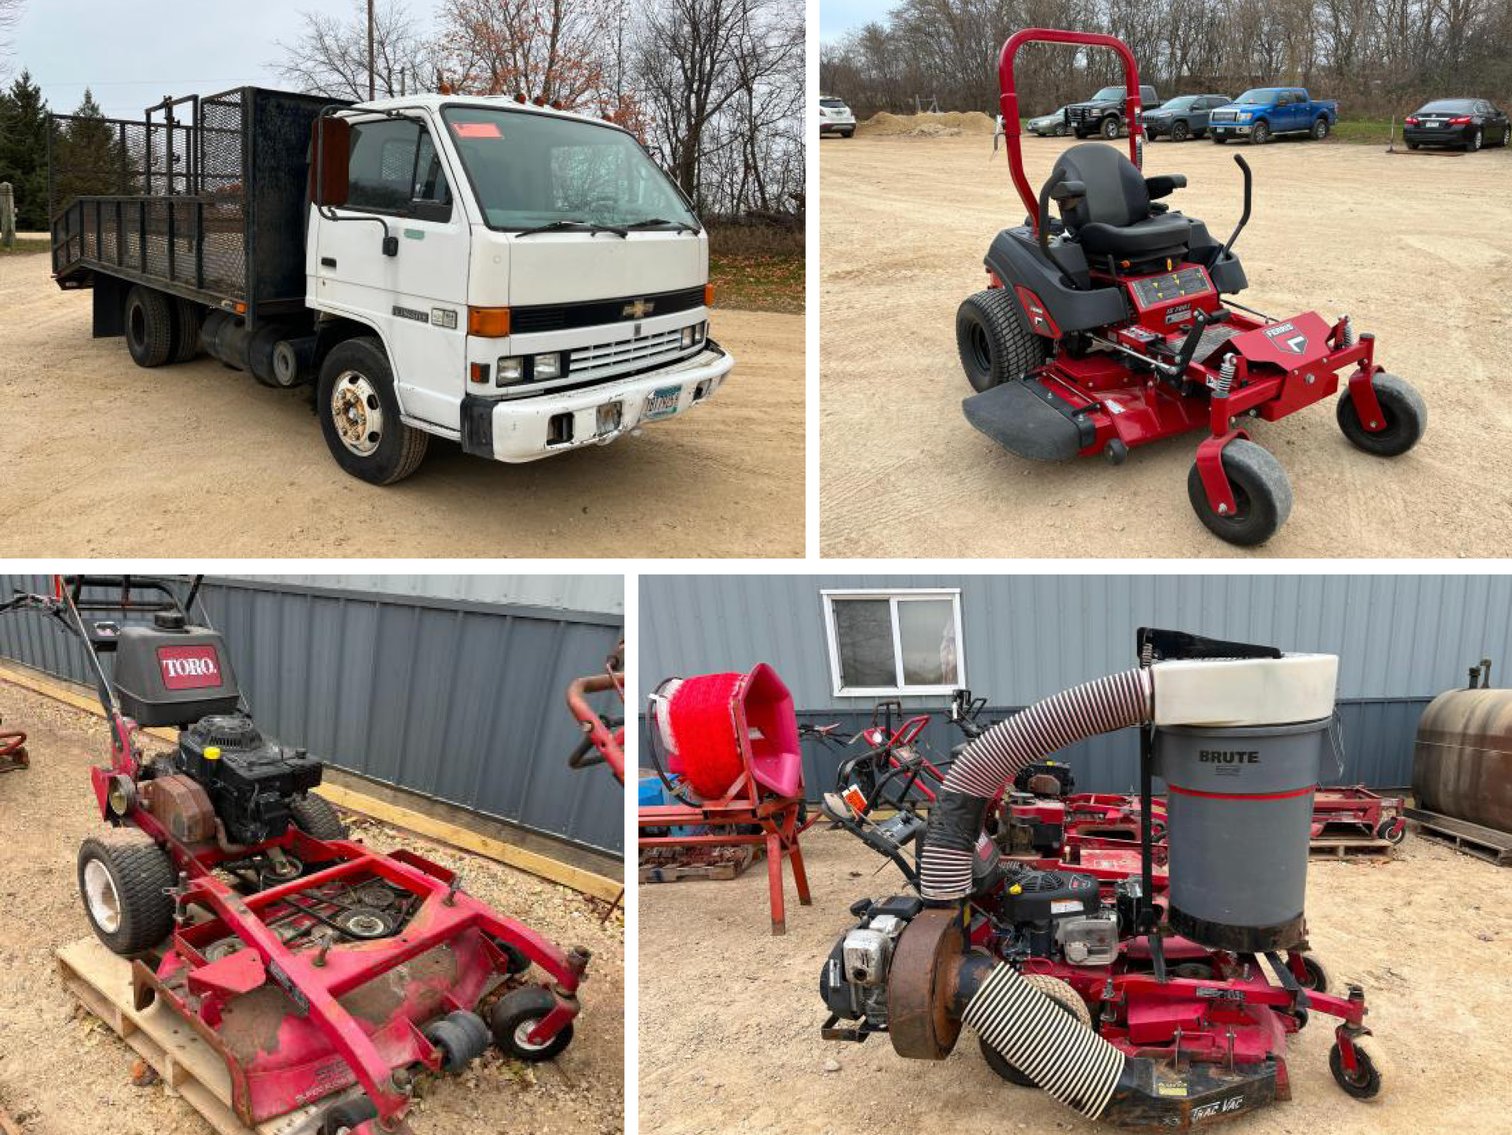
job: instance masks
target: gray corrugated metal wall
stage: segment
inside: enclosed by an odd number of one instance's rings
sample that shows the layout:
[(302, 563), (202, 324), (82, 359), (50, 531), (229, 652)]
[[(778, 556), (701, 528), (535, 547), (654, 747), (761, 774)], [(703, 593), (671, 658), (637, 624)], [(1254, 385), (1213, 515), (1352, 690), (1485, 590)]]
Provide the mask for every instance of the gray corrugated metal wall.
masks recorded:
[(282, 576), (230, 575), (222, 579), (271, 582), (286, 586), (299, 585), (386, 594), (516, 604), (623, 615), (623, 576), (616, 574), (594, 575), (503, 575), (481, 574), (453, 575), (395, 575), (311, 574)]
[[(1486, 656), (1512, 665), (1512, 576), (1181, 575), (928, 575), (642, 576), (640, 606), (640, 675), (643, 690), (667, 676), (773, 664), (789, 685), (805, 720), (841, 720), (849, 730), (870, 719), (871, 698), (835, 697), (832, 689), (820, 591), (850, 588), (960, 588), (966, 677), (973, 690), (989, 698), (989, 716), (1000, 716), (1071, 685), (1132, 666), (1134, 629), (1142, 625), (1166, 626), (1224, 638), (1270, 643), (1291, 650), (1333, 652), (1341, 656), (1340, 699), (1348, 751), (1343, 779), (1391, 787), (1410, 783), (1412, 737), (1420, 710), (1436, 693), (1465, 681), (1465, 667)], [(1082, 789), (1123, 791), (1133, 780), (1134, 747), (1131, 734), (1096, 738), (1068, 752)], [(903, 704), (937, 714), (925, 736), (937, 751), (945, 752), (962, 737), (942, 719), (946, 698), (912, 698)], [(817, 750), (807, 755), (810, 792), (830, 787), (836, 760)]]
[[(203, 605), (225, 638), (238, 679), (260, 726), (284, 744), (302, 746), (341, 768), (581, 845), (621, 853), (623, 844), (622, 793), (604, 769), (570, 771), (565, 760), (580, 736), (563, 700), (570, 679), (598, 671), (622, 632), (620, 617), (606, 613), (341, 588), (325, 576), (316, 584), (224, 577), (206, 580)], [(36, 613), (0, 616), (0, 655), (74, 681), (88, 681), (84, 648)], [(45, 576), (0, 576), (0, 594), (50, 587)]]

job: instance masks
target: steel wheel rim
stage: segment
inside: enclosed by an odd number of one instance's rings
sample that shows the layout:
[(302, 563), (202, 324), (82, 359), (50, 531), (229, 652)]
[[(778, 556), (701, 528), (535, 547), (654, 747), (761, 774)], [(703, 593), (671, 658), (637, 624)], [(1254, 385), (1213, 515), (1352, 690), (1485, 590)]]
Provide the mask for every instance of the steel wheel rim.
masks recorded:
[(90, 859), (84, 868), (84, 898), (91, 918), (105, 933), (115, 933), (121, 925), (121, 904), (113, 878), (103, 862), (98, 859)]
[(381, 401), (373, 384), (364, 374), (349, 370), (338, 376), (333, 388), (330, 407), (331, 420), (344, 447), (358, 456), (370, 456), (381, 445), (384, 419)]
[(543, 1018), (531, 1018), (520, 1023), (514, 1032), (513, 1037), (515, 1045), (523, 1051), (541, 1051), (550, 1045), (550, 1041), (538, 1044), (529, 1041), (528, 1036), (540, 1023)]

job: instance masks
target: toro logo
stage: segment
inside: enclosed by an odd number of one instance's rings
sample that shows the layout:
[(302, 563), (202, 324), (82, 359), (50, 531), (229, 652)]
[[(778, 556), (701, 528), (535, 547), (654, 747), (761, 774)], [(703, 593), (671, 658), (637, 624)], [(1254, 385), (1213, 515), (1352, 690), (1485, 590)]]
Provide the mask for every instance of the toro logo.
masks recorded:
[(205, 645), (161, 647), (156, 651), (164, 687), (172, 691), (221, 686), (222, 680), (217, 652), (213, 646)]
[(1199, 753), (1199, 761), (1203, 763), (1242, 764), (1252, 764), (1259, 763), (1259, 751), (1212, 750), (1203, 748)]
[(1308, 343), (1308, 339), (1305, 333), (1298, 331), (1290, 321), (1265, 329), (1264, 333), (1278, 349), (1301, 356)]

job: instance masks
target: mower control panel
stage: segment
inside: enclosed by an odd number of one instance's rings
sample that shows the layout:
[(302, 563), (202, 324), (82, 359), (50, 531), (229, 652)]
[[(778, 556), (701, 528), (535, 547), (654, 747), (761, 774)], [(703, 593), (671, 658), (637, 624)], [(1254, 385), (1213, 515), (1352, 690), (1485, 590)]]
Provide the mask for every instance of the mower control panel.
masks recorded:
[(1134, 280), (1130, 285), (1136, 303), (1143, 312), (1180, 300), (1208, 294), (1213, 290), (1206, 272), (1199, 266), (1192, 265), (1175, 272)]

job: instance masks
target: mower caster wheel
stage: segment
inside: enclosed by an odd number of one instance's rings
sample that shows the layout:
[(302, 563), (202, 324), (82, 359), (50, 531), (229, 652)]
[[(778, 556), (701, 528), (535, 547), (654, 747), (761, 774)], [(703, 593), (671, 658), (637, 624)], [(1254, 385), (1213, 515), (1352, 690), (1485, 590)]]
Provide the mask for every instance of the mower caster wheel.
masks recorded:
[(1231, 486), (1236, 508), (1232, 515), (1219, 514), (1210, 505), (1198, 467), (1194, 461), (1188, 477), (1189, 500), (1199, 519), (1216, 535), (1234, 545), (1251, 546), (1262, 544), (1276, 532), (1289, 515), (1292, 505), (1292, 492), (1284, 470), (1276, 458), (1256, 443), (1240, 438), (1229, 443), (1222, 451), (1222, 466)]
[(1044, 363), (1047, 356), (1047, 340), (1026, 329), (1020, 317), (1018, 299), (1005, 288), (991, 288), (974, 294), (961, 303), (956, 317), (956, 332), (958, 351), (963, 369), (974, 390), (984, 392), (1005, 382), (1017, 380)]
[(1406, 823), (1402, 817), (1398, 816), (1382, 820), (1375, 832), (1376, 837), (1394, 845), (1402, 844), (1406, 834)]
[(506, 1055), (519, 1060), (532, 1063), (549, 1060), (565, 1049), (573, 1038), (573, 1025), (570, 1021), (553, 1037), (543, 1044), (533, 1044), (527, 1039), (530, 1032), (557, 1004), (551, 992), (539, 986), (529, 986), (513, 990), (500, 999), (492, 1009), (489, 1021), (495, 1043)]
[(1330, 1048), (1329, 1061), (1330, 1070), (1335, 1080), (1348, 1095), (1363, 1100), (1376, 1097), (1381, 1092), (1383, 1076), (1378, 1063), (1367, 1048), (1363, 1036), (1353, 1040), (1356, 1060), (1356, 1069), (1352, 1074), (1344, 1068), (1341, 1048), (1337, 1042)]
[(1302, 988), (1311, 992), (1326, 993), (1329, 986), (1329, 978), (1326, 970), (1322, 964), (1311, 955), (1304, 954), (1302, 958), (1302, 964), (1306, 972), (1306, 978), (1298, 981)]
[(168, 937), (173, 928), (175, 900), (168, 892), (177, 885), (177, 874), (169, 857), (148, 835), (135, 828), (122, 828), (100, 837), (90, 837), (81, 844), (77, 862), (78, 886), (89, 922), (96, 934), (112, 952), (131, 959), (151, 949)]
[(363, 1124), (377, 1118), (378, 1110), (371, 1100), (364, 1096), (337, 1104), (330, 1108), (323, 1116), (319, 1135), (348, 1135)]
[(1109, 464), (1116, 467), (1124, 463), (1128, 455), (1128, 446), (1119, 439), (1115, 438), (1107, 443), (1103, 450), (1103, 455)]
[(1349, 441), (1362, 451), (1384, 457), (1394, 457), (1406, 452), (1418, 442), (1426, 428), (1427, 418), (1426, 405), (1418, 392), (1400, 377), (1381, 371), (1372, 377), (1372, 385), (1385, 419), (1385, 428), (1372, 432), (1367, 432), (1361, 422), (1352, 398), (1346, 392), (1338, 401), (1336, 414), (1339, 427)]
[(489, 1027), (478, 1014), (463, 1010), (457, 1010), (427, 1025), (422, 1031), (423, 1036), (442, 1051), (442, 1070), (451, 1073), (458, 1072), (485, 1051), (491, 1039)]

